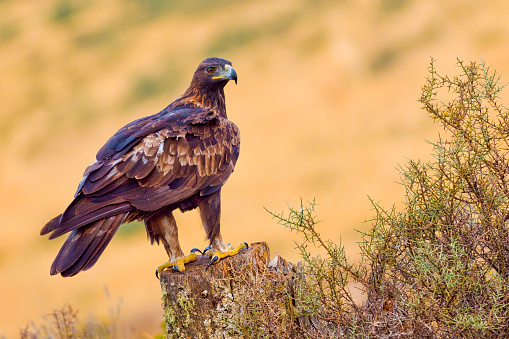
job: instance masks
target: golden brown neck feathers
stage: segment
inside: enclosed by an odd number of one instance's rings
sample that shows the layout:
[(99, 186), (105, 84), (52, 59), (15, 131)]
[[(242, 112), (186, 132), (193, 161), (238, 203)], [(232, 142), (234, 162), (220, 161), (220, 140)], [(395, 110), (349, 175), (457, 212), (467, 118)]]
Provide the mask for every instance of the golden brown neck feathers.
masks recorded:
[(231, 80), (237, 81), (237, 74), (231, 65), (230, 61), (219, 58), (207, 58), (199, 65), (194, 74), (190, 85), (186, 92), (170, 105), (171, 108), (184, 107), (197, 107), (210, 108), (217, 112), (218, 115), (226, 117), (226, 112), (224, 90), (224, 86)]
[(182, 106), (201, 107), (209, 107), (216, 111), (220, 116), (226, 117), (226, 110), (223, 86), (214, 86), (209, 88), (205, 88), (197, 86), (193, 81), (190, 86), (182, 96), (177, 99), (175, 103), (179, 103), (174, 107), (184, 105)]

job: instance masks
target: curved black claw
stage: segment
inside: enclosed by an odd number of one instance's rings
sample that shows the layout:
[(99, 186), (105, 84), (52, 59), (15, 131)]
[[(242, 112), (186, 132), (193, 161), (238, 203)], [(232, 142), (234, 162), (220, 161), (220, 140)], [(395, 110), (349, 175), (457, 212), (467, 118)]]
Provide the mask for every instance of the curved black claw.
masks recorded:
[(185, 272), (183, 272), (179, 269), (177, 265), (175, 265), (171, 267), (173, 268), (173, 269), (178, 272), (183, 274)]
[(219, 257), (217, 255), (213, 257), (212, 258), (208, 265), (207, 264), (206, 270), (212, 265), (216, 262), (219, 261)]
[(248, 249), (249, 249), (249, 246), (247, 242), (242, 242), (245, 244), (245, 248)]
[(203, 253), (200, 249), (196, 248), (193, 248), (190, 252), (194, 253), (197, 252), (201, 252), (199, 253), (203, 255)]
[(203, 250), (202, 254), (203, 254), (212, 249), (212, 247), (211, 246), (208, 246)]
[(156, 278), (159, 279), (159, 273), (157, 268), (155, 271)]

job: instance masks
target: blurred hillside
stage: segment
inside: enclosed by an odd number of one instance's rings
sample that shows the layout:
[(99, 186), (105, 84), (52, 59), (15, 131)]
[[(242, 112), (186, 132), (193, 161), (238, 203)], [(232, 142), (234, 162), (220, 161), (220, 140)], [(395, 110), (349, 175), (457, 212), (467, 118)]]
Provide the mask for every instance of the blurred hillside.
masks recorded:
[[(369, 228), (363, 221), (373, 216), (367, 195), (388, 205), (399, 202), (403, 193), (398, 181), (397, 163), (404, 163), (406, 158), (426, 158), (430, 149), (423, 139), (433, 140), (439, 130), (421, 110), (417, 101), (431, 55), (445, 74), (453, 73), (457, 56), (465, 61), (484, 59), (504, 74), (509, 67), (507, 48), (509, 37), (509, 3), (502, 1), (431, 1), (389, 0), (365, 1), (227, 1), (116, 0), (112, 1), (59, 0), (33, 2), (0, 0), (0, 139), (2, 154), (0, 165), (0, 206), (3, 218), (0, 234), (0, 288), (3, 302), (0, 308), (0, 333), (14, 338), (19, 328), (68, 301), (84, 315), (108, 316), (110, 309), (121, 302), (120, 321), (126, 337), (140, 337), (157, 334), (162, 320), (159, 283), (152, 272), (166, 259), (165, 249), (150, 245), (140, 224), (123, 226), (93, 269), (70, 279), (49, 276), (49, 267), (64, 239), (50, 241), (39, 236), (40, 228), (51, 218), (62, 212), (71, 200), (85, 167), (92, 162), (97, 151), (116, 130), (134, 119), (158, 112), (185, 90), (198, 63), (209, 55), (230, 59), (239, 76), (239, 85), (229, 84), (226, 89), (228, 117), (239, 126), (242, 136), (241, 155), (236, 169), (223, 190), (222, 230), (226, 241), (268, 241), (273, 252), (293, 261), (297, 260), (291, 234), (275, 223), (262, 207), (279, 212), (303, 199), (317, 198), (323, 236), (336, 240), (341, 238), (355, 258), (359, 235), (353, 230)], [(183, 250), (206, 246), (198, 215), (192, 212), (177, 216)]]

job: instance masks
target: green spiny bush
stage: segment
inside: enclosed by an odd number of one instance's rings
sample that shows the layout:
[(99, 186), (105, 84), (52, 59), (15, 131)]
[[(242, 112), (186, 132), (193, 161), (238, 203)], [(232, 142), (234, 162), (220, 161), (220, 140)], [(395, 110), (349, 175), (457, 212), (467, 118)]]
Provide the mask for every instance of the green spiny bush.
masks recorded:
[[(303, 260), (302, 270), (304, 278), (295, 294), (296, 315), (313, 316), (328, 325), (313, 333), (307, 332), (307, 337), (402, 337), (509, 337), (509, 198), (508, 194), (509, 166), (508, 152), (509, 111), (499, 103), (500, 75), (490, 70), (483, 62), (466, 64), (458, 60), (460, 75), (452, 77), (439, 75), (432, 60), (420, 100), (425, 111), (445, 129), (445, 137), (439, 136), (433, 147), (433, 160), (428, 162), (412, 161), (401, 167), (401, 182), (406, 191), (403, 208), (388, 210), (373, 202), (375, 217), (371, 220), (372, 228), (364, 234), (360, 247), (362, 259), (358, 264), (350, 264), (342, 245), (322, 238), (315, 228), (314, 201), (297, 209), (290, 208), (289, 215), (273, 214), (280, 223), (304, 235), (304, 241), (296, 244)], [(360, 306), (353, 299), (350, 286), (351, 282), (360, 287), (368, 297)], [(323, 248), (325, 256), (311, 255), (311, 247)]]

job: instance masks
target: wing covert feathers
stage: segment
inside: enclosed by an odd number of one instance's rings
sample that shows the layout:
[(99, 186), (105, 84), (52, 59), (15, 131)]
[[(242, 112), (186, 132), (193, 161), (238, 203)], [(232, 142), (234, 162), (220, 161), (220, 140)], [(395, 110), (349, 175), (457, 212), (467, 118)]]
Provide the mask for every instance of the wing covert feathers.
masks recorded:
[[(221, 187), (232, 172), (238, 156), (240, 141), (237, 127), (227, 119), (198, 113), (198, 117), (187, 118), (187, 125), (180, 120), (142, 137), (137, 133), (140, 138), (138, 143), (134, 145), (128, 150), (122, 150), (121, 157), (118, 152), (110, 158), (96, 161), (87, 169), (84, 180), (80, 185), (82, 193), (96, 202), (109, 200), (117, 202), (126, 201), (145, 211), (151, 211), (186, 198), (197, 192), (210, 191), (208, 186)], [(149, 196), (151, 201), (150, 207), (144, 202)], [(127, 133), (120, 130), (117, 135), (128, 135), (129, 127)], [(116, 139), (118, 143), (121, 138), (117, 136)]]

